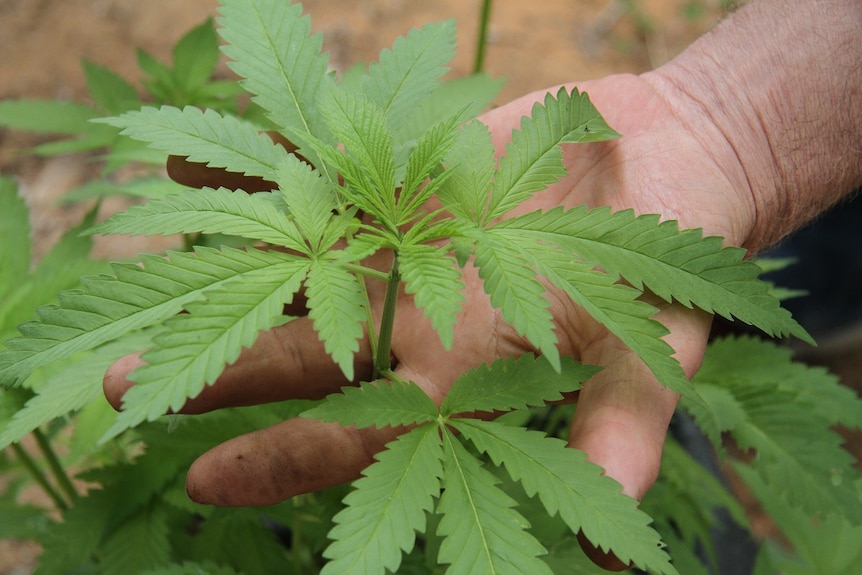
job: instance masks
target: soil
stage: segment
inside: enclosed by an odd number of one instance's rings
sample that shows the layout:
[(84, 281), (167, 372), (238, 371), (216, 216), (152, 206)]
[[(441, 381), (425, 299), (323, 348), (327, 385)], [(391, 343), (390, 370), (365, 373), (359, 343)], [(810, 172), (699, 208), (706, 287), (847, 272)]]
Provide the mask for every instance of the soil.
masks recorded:
[[(581, 80), (618, 72), (640, 72), (664, 63), (710, 27), (721, 15), (722, 0), (544, 0), (540, 2), (496, 2), (492, 10), (485, 69), (492, 75), (508, 78), (499, 103), (525, 93), (571, 80)], [(132, 0), (0, 0), (0, 99), (37, 98), (88, 102), (80, 60), (86, 59), (109, 68), (135, 83), (139, 80), (135, 51), (137, 47), (168, 63), (172, 46), (187, 30), (217, 13), (217, 0), (149, 0), (145, 3)], [(481, 1), (447, 0), (420, 3), (403, 0), (308, 0), (303, 3), (315, 30), (321, 32), (334, 69), (342, 70), (359, 61), (371, 61), (398, 36), (425, 22), (457, 18), (460, 52), (453, 64), (452, 75), (463, 75), (471, 69)], [(96, 174), (88, 156), (76, 155), (44, 160), (24, 153), (27, 147), (45, 138), (0, 130), (0, 172), (16, 177), (30, 206), (37, 255), (42, 253), (91, 206), (60, 206), (56, 201), (64, 192)], [(29, 543), (0, 540), (0, 575), (32, 573), (39, 547)], [(98, 243), (96, 254), (116, 259), (168, 247), (163, 240), (112, 240)], [(103, 208), (107, 212), (124, 207), (113, 201)], [(231, 77), (227, 67), (222, 65), (220, 75)]]

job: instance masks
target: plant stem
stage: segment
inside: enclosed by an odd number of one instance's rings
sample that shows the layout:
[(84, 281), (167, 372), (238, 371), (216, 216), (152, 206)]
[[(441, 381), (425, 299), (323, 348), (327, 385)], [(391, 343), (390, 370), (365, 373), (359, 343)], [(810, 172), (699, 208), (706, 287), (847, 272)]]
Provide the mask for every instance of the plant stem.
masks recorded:
[(480, 16), (479, 28), (473, 70), (474, 74), (481, 73), (484, 69), (488, 30), (492, 5), (492, 0), (483, 0)]
[(389, 275), (378, 270), (355, 264), (346, 264), (344, 268), (357, 274), (384, 281), (389, 281)]
[(60, 510), (68, 510), (68, 504), (47, 480), (30, 455), (26, 450), (17, 443), (13, 443), (11, 446), (17, 457), (27, 470), (33, 479), (43, 490)]
[(33, 434), (39, 447), (45, 457), (59, 487), (65, 494), (71, 503), (78, 499), (78, 494), (48, 440), (40, 429), (34, 429)]
[(395, 254), (393, 265), (389, 273), (382, 314), (374, 366), (374, 379), (382, 372), (387, 372), (391, 370), (391, 344), (395, 315), (395, 310), (401, 278), (399, 268), (399, 262), (397, 254)]

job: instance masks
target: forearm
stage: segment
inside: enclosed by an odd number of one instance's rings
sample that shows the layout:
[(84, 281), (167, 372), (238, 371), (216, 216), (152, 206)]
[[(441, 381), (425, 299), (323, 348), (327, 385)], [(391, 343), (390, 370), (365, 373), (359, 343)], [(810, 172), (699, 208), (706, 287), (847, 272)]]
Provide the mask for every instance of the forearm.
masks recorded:
[(751, 206), (746, 227), (751, 231), (741, 245), (754, 252), (772, 244), (862, 184), (862, 3), (858, 0), (752, 0), (670, 62), (645, 76), (692, 129), (701, 133), (729, 171), (749, 190)]

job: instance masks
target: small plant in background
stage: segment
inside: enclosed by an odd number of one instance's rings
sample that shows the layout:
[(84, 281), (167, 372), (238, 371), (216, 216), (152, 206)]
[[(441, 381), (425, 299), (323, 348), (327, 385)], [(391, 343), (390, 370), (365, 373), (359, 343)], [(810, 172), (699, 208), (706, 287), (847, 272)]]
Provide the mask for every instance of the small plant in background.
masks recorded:
[[(84, 139), (111, 136), (113, 159), (143, 142), (160, 152), (266, 182), (268, 191), (184, 188), (88, 227), (88, 234), (226, 234), (252, 242), (245, 248), (195, 246), (194, 251), (142, 256), (141, 264), (113, 264), (110, 274), (84, 276), (77, 290), (61, 291), (70, 284), (44, 286), (43, 294), (60, 294), (0, 350), (5, 445), (17, 444), (29, 432), (74, 422), (69, 463), (48, 456), (61, 486), (72, 462), (82, 469), (76, 476), (94, 487), (84, 495), (52, 489), (60, 521), (42, 509), (26, 508), (27, 529), (0, 531), (38, 539), (45, 545), (38, 572), (159, 573), (512, 573), (595, 572), (578, 548), (576, 534), (653, 574), (705, 573), (715, 558), (709, 535), (716, 507), (728, 508), (741, 524), (742, 512), (723, 487), (673, 442), (669, 443), (659, 483), (640, 506), (580, 453), (555, 436), (569, 408), (544, 406), (579, 388), (599, 369), (559, 356), (544, 281), (558, 288), (635, 351), (664, 385), (684, 395), (683, 407), (757, 494), (780, 513), (818, 521), (819, 528), (797, 528), (792, 537), (811, 566), (822, 559), (806, 547), (827, 524), (850, 537), (862, 522), (858, 474), (832, 425), (859, 426), (862, 402), (824, 372), (792, 363), (787, 351), (747, 336), (714, 342), (694, 383), (687, 382), (651, 306), (639, 298), (646, 291), (758, 327), (770, 335), (810, 338), (780, 305), (742, 251), (653, 216), (582, 207), (504, 216), (565, 174), (560, 145), (616, 138), (586, 94), (560, 89), (532, 109), (497, 162), (488, 129), (473, 118), (489, 102), (499, 85), (483, 76), (442, 82), (454, 49), (454, 23), (429, 24), (402, 37), (371, 66), (336, 79), (301, 7), (276, 0), (222, 0), (219, 23), (227, 57), (253, 99), (254, 116), (239, 116), (228, 102), (238, 95), (232, 86), (207, 83), (215, 64), (211, 22), (195, 30), (177, 46), (173, 70), (141, 56), (155, 99), (174, 104), (141, 107), (96, 78), (114, 76), (102, 70), (91, 79), (95, 99), (113, 117), (88, 124)], [(193, 504), (184, 495), (183, 472), (199, 452), (226, 439), (297, 415), (361, 427), (409, 426), (352, 485), (300, 497), (267, 509), (216, 509)], [(282, 311), (301, 291), (325, 349), (350, 381), (359, 339), (368, 332), (374, 357), (374, 378), (317, 402), (294, 401), (185, 418), (170, 428), (161, 418), (201, 392), (263, 331), (294, 319)], [(390, 361), (398, 292), (411, 294), (447, 349), (451, 347), (463, 291), (462, 269), (475, 265), (492, 305), (542, 355), (500, 360), (463, 373), (439, 407), (417, 385), (398, 376)], [(118, 417), (101, 397), (100, 376), (114, 357), (147, 349)], [(0, 285), (13, 292), (30, 265), (21, 255), (5, 254), (12, 272)], [(367, 283), (386, 285), (381, 324), (371, 322)], [(8, 183), (2, 199), (20, 216), (23, 206)], [(790, 562), (767, 546), (760, 567)], [(723, 445), (728, 435), (748, 457), (728, 455)], [(493, 422), (464, 415), (477, 412), (507, 413)], [(28, 235), (21, 226), (9, 228), (16, 242)], [(88, 239), (72, 234), (67, 241), (85, 247)], [(2, 503), (18, 510), (11, 489)], [(192, 59), (198, 43), (206, 65)], [(15, 314), (3, 330), (26, 319)]]
[[(215, 77), (220, 54), (215, 26), (212, 20), (207, 20), (184, 35), (173, 48), (172, 65), (166, 65), (145, 51), (139, 50), (136, 57), (143, 77), (144, 96), (139, 95), (138, 89), (113, 71), (90, 61), (83, 61), (83, 71), (92, 105), (46, 100), (11, 100), (0, 102), (0, 127), (52, 136), (51, 140), (33, 147), (32, 153), (43, 156), (53, 156), (78, 152), (103, 154), (98, 158), (103, 164), (103, 177), (89, 182), (79, 189), (70, 191), (63, 201), (78, 201), (117, 193), (142, 198), (159, 197), (180, 191), (183, 187), (161, 176), (166, 162), (165, 155), (134, 140), (120, 136), (116, 128), (91, 121), (97, 118), (138, 109), (146, 102), (179, 106), (197, 106), (234, 114), (241, 112), (246, 116), (256, 117), (255, 107), (241, 106), (240, 97), (244, 92), (234, 80), (220, 80)], [(131, 178), (116, 178), (117, 171), (130, 164), (154, 168), (143, 172), (139, 168)]]

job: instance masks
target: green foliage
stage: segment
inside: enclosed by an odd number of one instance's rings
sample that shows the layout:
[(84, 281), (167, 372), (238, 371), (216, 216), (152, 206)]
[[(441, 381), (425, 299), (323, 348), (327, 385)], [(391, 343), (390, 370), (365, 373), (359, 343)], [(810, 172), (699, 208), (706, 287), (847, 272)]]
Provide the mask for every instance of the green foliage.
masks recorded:
[[(107, 69), (84, 64), (95, 107), (19, 102), (0, 104), (0, 125), (69, 134), (78, 138), (47, 151), (111, 145), (111, 165), (146, 156), (142, 147), (271, 181), (273, 190), (255, 194), (225, 189), (169, 190), (144, 179), (134, 184), (159, 196), (95, 226), (90, 218), (34, 268), (28, 249), (2, 254), (0, 334), (19, 324), (20, 337), (6, 339), (0, 352), (0, 445), (7, 446), (73, 417), (77, 426), (70, 444), (91, 491), (54, 494), (61, 522), (40, 511), (15, 507), (24, 537), (39, 534), (45, 548), (38, 573), (275, 573), (430, 573), (445, 565), (447, 573), (552, 573), (564, 566), (591, 573), (575, 542), (579, 532), (599, 548), (654, 574), (701, 573), (696, 549), (706, 545), (715, 507), (728, 507), (742, 524), (741, 512), (720, 484), (671, 443), (665, 454), (662, 482), (642, 510), (599, 468), (555, 436), (559, 428), (527, 428), (531, 414), (575, 391), (599, 370), (560, 355), (548, 290), (567, 296), (636, 353), (662, 384), (679, 394), (720, 455), (731, 457), (752, 489), (787, 517), (812, 517), (851, 538), (862, 521), (858, 474), (832, 426), (859, 426), (862, 402), (824, 372), (792, 363), (789, 352), (749, 337), (714, 342), (694, 383), (687, 381), (644, 292), (755, 326), (770, 335), (811, 338), (790, 316), (741, 250), (652, 216), (581, 206), (505, 216), (565, 174), (561, 145), (618, 138), (585, 93), (563, 88), (532, 107), (498, 161), (488, 128), (474, 118), (500, 85), (484, 76), (442, 82), (454, 50), (455, 23), (428, 24), (399, 39), (372, 64), (337, 78), (299, 5), (276, 0), (222, 0), (218, 22), (229, 64), (253, 98), (254, 121), (238, 115), (233, 85), (212, 81), (219, 52), (211, 20), (192, 30), (174, 47), (172, 68), (141, 52), (138, 59), (156, 106), (143, 106), (133, 87)], [(182, 472), (201, 452), (229, 438), (300, 414), (353, 427), (397, 428), (404, 432), (385, 447), (345, 496), (339, 488), (264, 510), (218, 510), (195, 505), (184, 496)], [(195, 397), (265, 331), (295, 319), (284, 312), (301, 295), (323, 347), (350, 382), (362, 338), (368, 337), (376, 375), (314, 405), (291, 403), (159, 421)], [(449, 351), (465, 298), (462, 270), (471, 262), (493, 307), (538, 353), (486, 364), (461, 375), (438, 407), (416, 384), (400, 379), (389, 360), (398, 297), (408, 293)], [(141, 256), (141, 263), (83, 264), (91, 234), (228, 234), (260, 245)], [(117, 417), (100, 396), (100, 375), (116, 356), (146, 348)], [(5, 245), (30, 245), (24, 206), (11, 184), (0, 179), (0, 233)], [(829, 564), (805, 545), (823, 533), (799, 529), (791, 535), (810, 564)], [(367, 283), (385, 282), (384, 308), (372, 311)], [(63, 491), (62, 476), (40, 482), (48, 492)], [(19, 464), (0, 462), (17, 473), (32, 461), (19, 449)], [(290, 528), (290, 544), (276, 540), (274, 524)], [(749, 457), (737, 458), (721, 438), (730, 437)], [(294, 153), (276, 142), (284, 138), (299, 147)]]
[(862, 502), (854, 484), (858, 475), (853, 456), (842, 448), (843, 439), (833, 427), (838, 424), (857, 429), (862, 419), (862, 404), (851, 390), (840, 385), (835, 377), (822, 370), (790, 362), (790, 352), (768, 343), (745, 338), (723, 340), (716, 344), (695, 378), (696, 385), (714, 412), (708, 415), (694, 406), (688, 406), (714, 443), (720, 448), (720, 434), (729, 434), (742, 451), (752, 450), (756, 455), (749, 464), (773, 490), (790, 504), (815, 517), (825, 517), (837, 510), (853, 524), (862, 524)]
[(548, 567), (537, 557), (547, 551), (527, 530), (529, 523), (514, 509), (515, 501), (497, 487), (499, 480), (456, 438), (455, 431), (521, 483), (528, 498), (538, 496), (549, 515), (559, 514), (573, 533), (581, 530), (597, 545), (656, 573), (676, 573), (662, 550), (658, 534), (649, 527), (649, 517), (636, 509), (636, 502), (620, 492), (619, 484), (603, 476), (600, 467), (586, 461), (585, 454), (566, 448), (564, 442), (536, 431), (457, 416), (465, 412), (482, 411), (489, 412), (538, 405), (561, 398), (560, 390), (574, 391), (597, 370), (567, 359), (560, 374), (550, 369), (547, 363), (528, 357), (505, 360), (469, 372), (457, 380), (439, 411), (413, 383), (371, 384), (333, 396), (303, 415), (358, 426), (417, 425), (390, 445), (367, 470), (344, 501), (346, 509), (333, 518), (337, 525), (329, 534), (334, 541), (325, 554), (331, 561), (323, 572), (381, 573), (398, 570), (401, 550), (408, 553), (414, 544), (414, 531), (423, 531), (426, 512), (432, 511), (432, 498), (440, 498), (435, 510), (441, 517), (436, 533), (443, 538), (438, 559), (453, 573), (549, 573)]
[(278, 146), (268, 137), (260, 132), (257, 126), (232, 116), (223, 116), (211, 109), (204, 111), (192, 106), (181, 108), (164, 106), (160, 108), (145, 107), (138, 111), (132, 111), (106, 122), (123, 128), (121, 134), (151, 142), (162, 151), (187, 156), (189, 161), (204, 162), (213, 167), (224, 167), (231, 171), (274, 179), (275, 168), (285, 156), (284, 148)]

